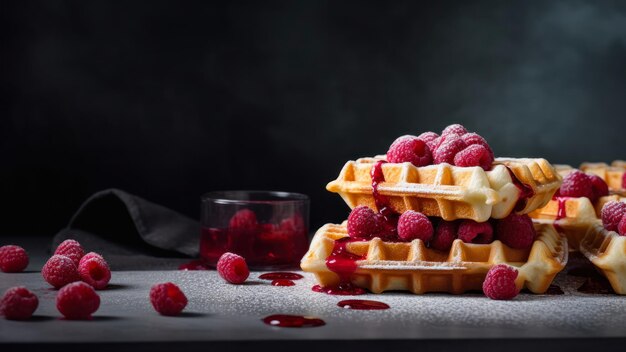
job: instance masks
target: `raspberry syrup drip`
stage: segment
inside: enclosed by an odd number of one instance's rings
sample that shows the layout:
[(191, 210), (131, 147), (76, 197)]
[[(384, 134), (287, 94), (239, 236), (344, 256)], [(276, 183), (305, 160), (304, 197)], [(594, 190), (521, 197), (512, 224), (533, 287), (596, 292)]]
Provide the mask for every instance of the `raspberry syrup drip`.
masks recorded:
[(291, 280), (285, 279), (275, 279), (277, 280), (273, 280), (271, 283), (272, 286), (294, 286), (295, 284), (295, 282)]
[(567, 200), (571, 197), (556, 197), (556, 199), (558, 203), (558, 208), (556, 217), (553, 224), (556, 230), (560, 232), (562, 232), (562, 230), (561, 226), (557, 224), (558, 220), (562, 219), (567, 217), (566, 206), (566, 204)]
[(364, 289), (354, 286), (351, 281), (352, 274), (356, 271), (357, 267), (356, 261), (365, 259), (365, 256), (362, 256), (351, 253), (347, 250), (347, 245), (352, 242), (359, 241), (361, 240), (349, 237), (345, 237), (335, 241), (332, 253), (326, 258), (326, 265), (329, 270), (337, 274), (339, 278), (339, 282), (336, 286), (328, 287), (323, 287), (319, 285), (313, 286), (312, 290), (316, 292), (322, 292), (334, 295), (358, 295), (366, 293)]
[(377, 301), (369, 300), (361, 300), (355, 299), (353, 300), (344, 300), (340, 301), (337, 305), (342, 308), (348, 309), (363, 310), (385, 310), (391, 307), (385, 303)]
[(273, 326), (295, 328), (316, 327), (325, 325), (325, 322), (321, 319), (295, 315), (280, 315), (271, 315), (264, 318), (262, 320), (265, 324)]
[(397, 224), (400, 214), (395, 211), (391, 206), (388, 197), (379, 193), (378, 188), (379, 184), (385, 181), (384, 172), (383, 174), (382, 165), (387, 162), (383, 160), (379, 160), (371, 167), (370, 174), (372, 181), (372, 193), (378, 213), (382, 216), (385, 221), (386, 229), (382, 232), (385, 234), (383, 240), (388, 240), (392, 241), (397, 240)]
[(295, 273), (287, 272), (269, 272), (271, 273), (266, 273), (259, 276), (259, 279), (268, 280), (278, 280), (282, 279), (289, 280), (298, 280), (303, 278), (303, 276), (299, 274)]
[(514, 173), (508, 166), (507, 169), (511, 177), (514, 184), (518, 189), (520, 193), (519, 198), (514, 208), (515, 211), (521, 211), (526, 207), (527, 201), (530, 198), (535, 194), (531, 186), (528, 185), (521, 182)]

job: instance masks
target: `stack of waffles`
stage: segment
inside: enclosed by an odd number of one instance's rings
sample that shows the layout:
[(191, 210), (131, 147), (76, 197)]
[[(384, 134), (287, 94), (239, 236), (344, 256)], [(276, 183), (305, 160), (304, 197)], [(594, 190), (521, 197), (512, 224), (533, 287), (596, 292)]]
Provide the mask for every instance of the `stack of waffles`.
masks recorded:
[[(626, 236), (625, 225), (618, 229), (618, 221), (626, 216), (626, 192), (625, 188), (626, 178), (626, 161), (613, 161), (610, 165), (602, 162), (583, 162), (578, 169), (562, 165), (556, 168), (564, 179), (561, 189), (554, 198), (546, 206), (531, 213), (536, 222), (546, 224), (553, 223), (559, 232), (567, 236), (571, 251), (580, 251), (608, 280), (615, 292), (619, 294), (626, 294)], [(585, 194), (584, 188), (579, 185), (570, 188), (578, 190), (572, 194), (563, 195), (563, 189), (575, 178), (570, 175), (574, 173), (583, 173), (590, 178), (596, 178), (596, 184), (600, 184), (603, 191), (590, 196)]]
[[(535, 236), (524, 248), (508, 245), (498, 238), (480, 243), (455, 238), (447, 248), (442, 250), (419, 238), (408, 240), (373, 235), (364, 239), (351, 238), (348, 220), (338, 224), (326, 224), (317, 231), (301, 263), (302, 270), (314, 273), (321, 287), (339, 287), (348, 283), (375, 293), (392, 290), (405, 290), (419, 294), (427, 292), (445, 292), (457, 294), (481, 289), (488, 270), (498, 264), (507, 264), (519, 270), (515, 283), (517, 289), (527, 288), (534, 293), (545, 293), (555, 276), (566, 264), (568, 255), (566, 238), (560, 235), (550, 223), (533, 223)], [(561, 185), (561, 177), (550, 163), (543, 159), (480, 157), (481, 162), (473, 167), (457, 157), (443, 163), (436, 151), (440, 149), (449, 127), (440, 136), (430, 133), (438, 138), (427, 143), (433, 151), (434, 164), (418, 165), (414, 162), (398, 162), (389, 157), (394, 144), (386, 155), (358, 159), (346, 162), (337, 179), (327, 184), (327, 190), (339, 194), (352, 210), (365, 206), (389, 219), (412, 211), (421, 213), (436, 223), (468, 221), (479, 224), (493, 224), (519, 214), (527, 214), (547, 205)]]

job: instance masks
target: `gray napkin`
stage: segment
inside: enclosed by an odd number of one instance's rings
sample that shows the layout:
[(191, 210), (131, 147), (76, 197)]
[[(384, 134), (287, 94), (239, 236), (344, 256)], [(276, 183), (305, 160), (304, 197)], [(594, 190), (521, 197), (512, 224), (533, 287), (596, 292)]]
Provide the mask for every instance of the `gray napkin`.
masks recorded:
[(52, 245), (53, 250), (62, 241), (70, 238), (79, 241), (87, 252), (94, 251), (103, 255), (113, 270), (131, 270), (176, 269), (181, 264), (198, 255), (198, 247), (200, 226), (198, 222), (174, 211), (118, 189), (108, 189), (96, 193), (87, 199), (80, 207), (71, 219), (67, 227), (55, 235)]

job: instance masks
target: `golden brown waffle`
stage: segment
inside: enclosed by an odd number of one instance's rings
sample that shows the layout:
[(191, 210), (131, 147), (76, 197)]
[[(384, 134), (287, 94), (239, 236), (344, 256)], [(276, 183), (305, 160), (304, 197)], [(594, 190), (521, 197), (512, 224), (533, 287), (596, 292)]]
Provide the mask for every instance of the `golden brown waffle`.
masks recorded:
[[(411, 209), (429, 216), (441, 217), (446, 220), (463, 219), (470, 219), (482, 223), (490, 218), (503, 218), (511, 213), (520, 199), (521, 192), (508, 169), (523, 184), (531, 188), (533, 195), (524, 201), (518, 213), (527, 213), (545, 205), (560, 186), (562, 179), (545, 159), (526, 159), (496, 158), (492, 170), (485, 172), (481, 167), (458, 167), (447, 164), (442, 164), (416, 167), (410, 163), (386, 163), (381, 166), (386, 181), (379, 184), (378, 191), (389, 199), (390, 206), (398, 213)], [(376, 210), (370, 173), (372, 166), (385, 156), (378, 156), (373, 158), (362, 158), (355, 161), (348, 161), (342, 169), (338, 178), (327, 185), (327, 190), (339, 193), (351, 209), (362, 204)]]
[(624, 173), (626, 172), (626, 164), (624, 161), (616, 160), (610, 165), (603, 163), (593, 163), (585, 162), (580, 165), (580, 170), (586, 173), (595, 174), (604, 180), (607, 184), (610, 190), (622, 193), (624, 188), (622, 182)]
[[(556, 274), (563, 269), (567, 261), (568, 255), (566, 238), (558, 234), (552, 226), (547, 224), (535, 224), (538, 235), (531, 249), (523, 250), (513, 249), (496, 240), (490, 244), (469, 244), (456, 239), (449, 252), (443, 252), (426, 247), (423, 241), (417, 240), (407, 243), (384, 242), (378, 238), (362, 242), (352, 242), (345, 247), (349, 252), (358, 255), (366, 255), (366, 259), (356, 261), (356, 270), (351, 276), (351, 283), (375, 293), (392, 290), (406, 290), (419, 294), (427, 292), (447, 292), (457, 294), (472, 290), (481, 290), (486, 273), (494, 265), (504, 263), (515, 267), (520, 271), (516, 283), (519, 289), (526, 287), (534, 293), (542, 293), (546, 291)], [(336, 240), (347, 236), (346, 222), (340, 225), (328, 224), (319, 229), (312, 240), (309, 250), (302, 259), (301, 266), (304, 271), (314, 273), (321, 286), (330, 287), (339, 284), (339, 276), (327, 268), (326, 259), (332, 252)]]
[(580, 251), (606, 276), (615, 292), (622, 295), (626, 294), (626, 237), (620, 235), (613, 231), (607, 231), (600, 223), (590, 227), (587, 233), (580, 244)]
[(571, 251), (578, 251), (580, 241), (585, 235), (589, 227), (596, 223), (600, 222), (596, 212), (596, 209), (587, 197), (578, 197), (574, 198), (566, 197), (559, 197), (552, 200), (544, 207), (531, 212), (529, 216), (536, 222), (555, 225), (556, 229), (567, 236), (569, 246)]

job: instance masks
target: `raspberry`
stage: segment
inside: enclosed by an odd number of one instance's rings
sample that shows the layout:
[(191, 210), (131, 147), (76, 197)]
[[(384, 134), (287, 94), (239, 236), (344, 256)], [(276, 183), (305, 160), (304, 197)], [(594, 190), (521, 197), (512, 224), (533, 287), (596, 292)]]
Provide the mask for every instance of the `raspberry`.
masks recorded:
[(441, 138), (443, 139), (440, 144), (434, 152), (433, 157), (434, 164), (439, 164), (444, 163), (453, 164), (455, 155), (461, 151), (466, 148), (466, 146), (462, 139), (456, 135), (452, 134)]
[(430, 149), (432, 154), (433, 154), (433, 159), (436, 148), (437, 149), (441, 143), (443, 139), (442, 137), (438, 137), (428, 142), (426, 142), (426, 144), (429, 148)]
[(574, 170), (565, 176), (560, 187), (560, 195), (567, 197), (585, 197), (593, 199), (593, 193), (592, 182), (588, 175), (578, 170)]
[(622, 236), (626, 236), (626, 215), (624, 216), (623, 216), (619, 223), (617, 227), (617, 232)]
[(248, 209), (241, 209), (234, 214), (231, 218), (229, 222), (229, 229), (232, 230), (244, 232), (248, 232), (255, 231), (258, 225), (256, 214), (252, 211)]
[(356, 206), (351, 212), (348, 218), (347, 225), (348, 234), (352, 237), (369, 239), (377, 235), (381, 232), (381, 219), (373, 210), (366, 206)]
[(4, 272), (9, 273), (21, 272), (27, 267), (29, 262), (29, 258), (27, 253), (22, 247), (15, 245), (7, 245), (0, 247), (0, 271)]
[(76, 266), (78, 266), (81, 258), (84, 256), (84, 251), (80, 243), (72, 239), (69, 239), (62, 242), (57, 248), (53, 254), (66, 256), (72, 260)]
[(430, 246), (435, 249), (443, 251), (448, 251), (451, 247), (453, 242), (456, 238), (457, 228), (456, 222), (442, 220), (441, 219), (436, 229), (434, 236), (430, 242)]
[(483, 146), (478, 144), (474, 144), (467, 147), (461, 151), (456, 154), (454, 158), (454, 165), (464, 167), (480, 166), (482, 168), (487, 171), (491, 169), (491, 166), (494, 160), (491, 154), (488, 149)]
[(432, 223), (424, 214), (410, 210), (406, 210), (399, 218), (397, 228), (398, 237), (402, 240), (407, 241), (411, 241), (415, 239), (420, 239), (425, 242), (427, 242), (432, 238), (434, 231)]
[(391, 145), (387, 153), (387, 161), (393, 163), (397, 163), (410, 162), (417, 167), (432, 164), (432, 155), (430, 149), (423, 140), (416, 138), (418, 137), (408, 135), (406, 136), (402, 136), (396, 139)]
[(618, 224), (624, 216), (626, 212), (626, 203), (618, 201), (608, 201), (603, 207), (601, 211), (601, 217), (604, 228), (609, 231), (617, 231)]
[(466, 243), (470, 243), (485, 244), (491, 243), (493, 239), (493, 229), (490, 223), (486, 222), (482, 223), (478, 223), (472, 220), (463, 220), (459, 225), (457, 234), (459, 239)]
[(515, 284), (515, 281), (518, 275), (517, 269), (504, 264), (499, 264), (490, 268), (483, 283), (483, 291), (486, 296), (492, 299), (499, 300), (506, 300), (514, 298), (519, 292)]
[(99, 308), (100, 302), (100, 297), (95, 291), (93, 287), (83, 282), (75, 282), (66, 285), (59, 290), (56, 300), (56, 306), (60, 313), (63, 314), (66, 319), (75, 320), (81, 320), (90, 319), (92, 314)]
[(89, 252), (82, 257), (78, 265), (78, 268), (84, 262), (95, 257), (104, 260), (104, 258), (99, 254), (95, 252)]
[(503, 219), (497, 221), (496, 228), (495, 227), (496, 238), (509, 247), (517, 249), (526, 249), (531, 247), (534, 241), (536, 234), (532, 221), (528, 215), (519, 215), (512, 212), (510, 215)]
[(150, 291), (150, 300), (155, 310), (162, 315), (171, 316), (178, 315), (187, 305), (188, 301), (185, 295), (178, 286), (170, 282), (160, 283), (153, 286)]
[(236, 254), (225, 252), (219, 259), (217, 263), (217, 270), (220, 276), (228, 282), (234, 284), (241, 284), (247, 279), (249, 275), (249, 271), (248, 267), (244, 258)]
[(81, 280), (87, 283), (98, 290), (105, 288), (110, 280), (111, 276), (111, 271), (106, 261), (101, 257), (93, 256), (86, 260), (81, 260), (78, 268), (78, 272)]
[(491, 154), (492, 158), (494, 157), (494, 153), (489, 145), (483, 137), (475, 133), (468, 133), (461, 136), (461, 139), (465, 142), (467, 146), (474, 145), (481, 145), (485, 147), (489, 152)]
[(301, 231), (305, 228), (304, 220), (302, 216), (298, 214), (294, 214), (293, 216), (282, 220), (279, 226), (280, 231), (281, 230), (290, 232)]
[(73, 282), (80, 280), (77, 270), (77, 268), (73, 261), (68, 257), (61, 255), (53, 255), (45, 264), (42, 269), (42, 275), (45, 280), (57, 289)]
[(441, 135), (443, 136), (447, 136), (452, 134), (456, 135), (461, 136), (467, 133), (469, 133), (468, 132), (465, 127), (460, 124), (453, 124), (448, 126), (442, 131)]
[(588, 175), (592, 185), (593, 197), (593, 199), (590, 199), (594, 202), (597, 201), (600, 197), (607, 196), (609, 193), (608, 185), (606, 183), (603, 179), (596, 175)]
[(16, 286), (8, 289), (0, 300), (0, 315), (4, 315), (6, 319), (15, 320), (24, 320), (29, 319), (37, 308), (39, 302), (37, 296), (23, 286)]
[[(419, 136), (416, 138), (421, 140), (427, 144), (437, 139), (439, 136), (438, 134), (428, 131), (430, 132), (425, 132), (419, 135)], [(431, 150), (432, 152), (432, 147)]]

